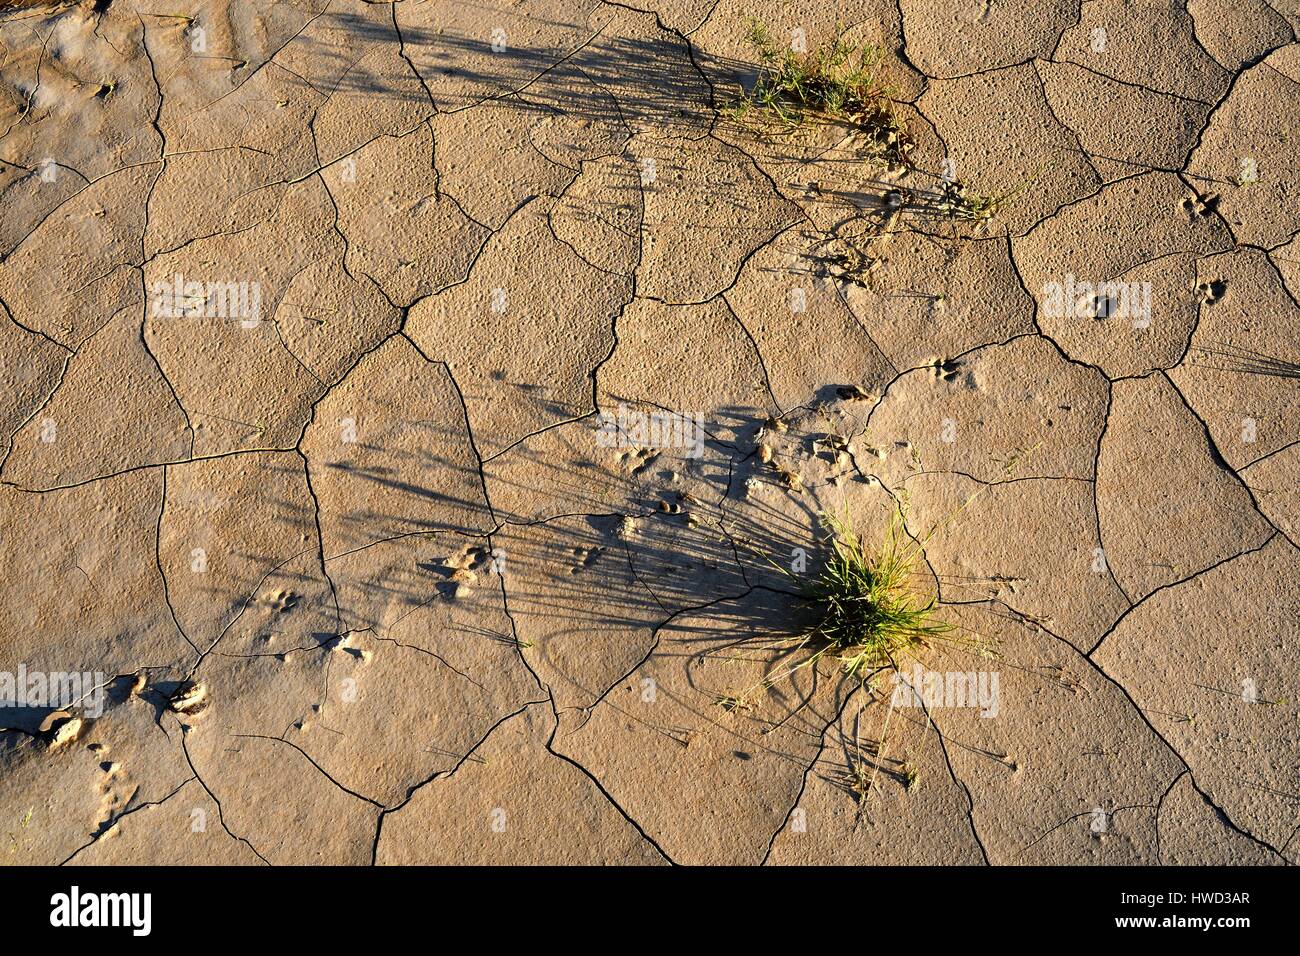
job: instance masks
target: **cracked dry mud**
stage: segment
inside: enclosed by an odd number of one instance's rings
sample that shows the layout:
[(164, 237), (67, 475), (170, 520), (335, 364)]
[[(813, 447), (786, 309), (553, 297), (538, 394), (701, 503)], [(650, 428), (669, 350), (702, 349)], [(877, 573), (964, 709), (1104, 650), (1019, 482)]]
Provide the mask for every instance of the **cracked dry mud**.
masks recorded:
[[(1300, 614), (1300, 8), (1292, 1), (869, 0), (793, 6), (768, 0), (574, 0), (221, 3), (87, 0), (0, 10), (0, 672), (100, 674), (82, 700), (0, 701), (0, 858), (12, 863), (509, 863), (1274, 864), (1300, 862), (1296, 622)], [(818, 510), (846, 512), (870, 542), (904, 499), (907, 532), (926, 543), (920, 585), (939, 595), (941, 617), (988, 641), (993, 657), (936, 645), (917, 655), (929, 671), (997, 673), (996, 714), (941, 698), (899, 710), (889, 688), (847, 681), (828, 658), (740, 706), (721, 707), (772, 666), (755, 647), (803, 613), (787, 579), (760, 557), (815, 549)], [(881, 47), (917, 169), (901, 177), (863, 159), (852, 130), (833, 122), (789, 131), (735, 119), (728, 98), (755, 75), (743, 15), (813, 45), (836, 31)], [(891, 207), (890, 191), (932, 185), (945, 168), (986, 195), (1015, 194), (984, 224)], [(156, 308), (175, 277), (255, 289), (256, 317)], [(702, 416), (700, 442), (602, 441), (601, 414)], [(1065, 282), (1125, 282), (1149, 295), (1149, 322), (1130, 321), (1108, 300), (1061, 311), (1046, 290)], [(844, 238), (865, 227), (871, 268), (844, 267)]]

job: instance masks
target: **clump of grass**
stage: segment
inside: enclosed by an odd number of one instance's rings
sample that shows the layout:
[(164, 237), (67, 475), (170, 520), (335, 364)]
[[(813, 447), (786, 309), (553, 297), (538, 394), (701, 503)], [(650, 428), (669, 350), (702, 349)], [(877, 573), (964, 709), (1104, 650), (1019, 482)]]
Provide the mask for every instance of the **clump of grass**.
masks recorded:
[(866, 135), (872, 151), (892, 165), (904, 165), (914, 143), (892, 110), (891, 100), (898, 90), (879, 79), (877, 68), (882, 55), (880, 49), (871, 45), (850, 43), (837, 33), (835, 39), (804, 53), (776, 47), (765, 24), (754, 18), (746, 18), (746, 38), (758, 57), (761, 73), (753, 89), (739, 98), (733, 112), (739, 118), (756, 109), (776, 117), (787, 126), (799, 126), (809, 115), (847, 121)]
[(919, 783), (919, 771), (917, 767), (909, 761), (903, 762), (898, 771), (900, 779), (905, 789), (910, 791), (918, 787)]
[(990, 219), (1005, 200), (1001, 197), (990, 196), (974, 193), (959, 180), (945, 181), (941, 191), (937, 210), (955, 218), (979, 221)]
[(802, 596), (812, 605), (818, 622), (803, 636), (806, 644), (838, 658), (846, 675), (862, 680), (874, 670), (894, 666), (898, 657), (953, 630), (953, 626), (936, 618), (936, 598), (925, 598), (911, 585), (920, 559), (920, 548), (906, 539), (898, 512), (892, 514), (883, 546), (876, 552), (870, 551), (846, 519), (825, 513), (820, 517), (829, 534), (830, 552), (820, 569), (802, 589)]
[(987, 195), (976, 193), (959, 179), (950, 179), (943, 182), (938, 191), (938, 195), (934, 202), (934, 211), (952, 218), (978, 222), (990, 219), (1009, 201), (1025, 189), (1029, 183), (1023, 184), (1015, 190), (999, 195)]
[(833, 782), (852, 795), (859, 804), (864, 803), (870, 794), (875, 782), (874, 765), (869, 763), (859, 755), (850, 758), (844, 767), (834, 772), (831, 778)]
[(719, 706), (728, 711), (745, 711), (753, 709), (753, 706), (746, 698), (727, 695), (720, 695), (715, 698), (715, 703)]
[[(753, 89), (734, 102), (732, 116), (739, 120), (756, 111), (794, 129), (809, 120), (834, 120), (852, 125), (864, 157), (895, 170), (923, 173), (910, 157), (916, 143), (894, 111), (893, 103), (899, 94), (897, 88), (881, 79), (879, 68), (883, 53), (879, 47), (847, 41), (837, 28), (834, 38), (804, 53), (778, 47), (765, 24), (753, 17), (744, 19), (746, 40), (755, 52), (760, 72)], [(908, 190), (893, 190), (900, 198), (894, 216), (906, 211), (981, 224), (994, 218), (1003, 206), (1027, 188), (1030, 182), (1001, 195), (987, 195), (976, 192), (958, 179), (946, 178), (940, 187), (914, 195)], [(844, 276), (859, 282), (874, 258), (858, 247), (858, 242), (840, 237), (849, 251), (845, 256), (858, 262), (843, 265)]]
[[(996, 642), (940, 619), (935, 596), (928, 596), (913, 583), (924, 563), (924, 545), (959, 516), (992, 486), (985, 486), (971, 495), (916, 540), (908, 536), (905, 526), (906, 496), (891, 510), (883, 541), (878, 548), (869, 548), (846, 517), (819, 512), (827, 554), (810, 580), (774, 560), (768, 551), (749, 542), (749, 547), (775, 569), (797, 583), (797, 595), (810, 614), (812, 625), (757, 644), (776, 654), (776, 661), (794, 661), (787, 668), (768, 675), (740, 695), (714, 698), (727, 711), (754, 710), (753, 694), (766, 692), (803, 669), (815, 669), (824, 658), (837, 659), (843, 674), (874, 693), (879, 674), (900, 668), (900, 661), (938, 644), (988, 657), (996, 657)], [(1009, 478), (1037, 446), (1013, 454), (1004, 465), (1003, 474)]]
[(988, 195), (975, 192), (962, 179), (944, 177), (936, 188), (911, 189), (900, 187), (888, 191), (884, 197), (886, 206), (895, 216), (910, 211), (930, 217), (978, 222), (988, 221), (1008, 202), (1026, 190), (1038, 174), (1003, 194)]
[[(767, 691), (804, 668), (815, 668), (825, 658), (837, 660), (844, 677), (870, 686), (876, 674), (899, 667), (898, 661), (956, 629), (936, 616), (936, 597), (925, 597), (912, 583), (923, 560), (921, 545), (907, 538), (901, 509), (891, 513), (885, 539), (878, 550), (869, 549), (846, 518), (822, 512), (819, 519), (826, 534), (821, 543), (827, 547), (825, 559), (810, 580), (763, 555), (771, 566), (798, 583), (797, 595), (808, 610), (813, 623), (796, 634), (780, 637), (766, 644), (781, 660), (794, 661), (785, 670), (768, 674), (761, 682), (738, 695), (715, 698), (717, 704), (730, 712), (754, 710), (753, 694)], [(944, 642), (965, 645), (973, 643), (959, 638), (946, 638)]]

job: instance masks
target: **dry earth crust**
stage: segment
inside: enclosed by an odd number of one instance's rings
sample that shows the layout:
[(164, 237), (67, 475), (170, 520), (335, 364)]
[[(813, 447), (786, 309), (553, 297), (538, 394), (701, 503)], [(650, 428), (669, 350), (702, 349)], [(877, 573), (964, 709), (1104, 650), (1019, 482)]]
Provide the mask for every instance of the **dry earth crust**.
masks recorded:
[[(1288, 1), (860, 0), (794, 5), (765, 0), (268, 1), (0, 3), (0, 674), (93, 674), (80, 699), (26, 702), (0, 682), (0, 859), (12, 863), (1278, 864), (1300, 862), (1297, 619), (1300, 615), (1300, 8)], [(996, 714), (941, 698), (911, 708), (844, 678), (830, 658), (735, 706), (772, 664), (754, 649), (802, 613), (780, 566), (814, 543), (821, 509), (848, 514), (870, 542), (904, 501), (907, 533), (925, 544), (921, 575), (944, 619), (996, 646), (996, 658), (935, 646), (920, 657), (928, 670), (997, 676)], [(728, 99), (755, 75), (743, 16), (759, 16), (781, 44), (845, 35), (878, 46), (920, 171), (949, 171), (989, 195), (1014, 194), (987, 223), (888, 212), (894, 180), (863, 159), (851, 130), (816, 123), (794, 134), (734, 119)], [(158, 309), (189, 281), (247, 283), (242, 313)], [(828, 250), (839, 230), (864, 221), (880, 229), (870, 270), (844, 270)], [(601, 416), (677, 422), (673, 438), (610, 443)], [(1095, 296), (1081, 283), (1122, 283), (1124, 293)]]

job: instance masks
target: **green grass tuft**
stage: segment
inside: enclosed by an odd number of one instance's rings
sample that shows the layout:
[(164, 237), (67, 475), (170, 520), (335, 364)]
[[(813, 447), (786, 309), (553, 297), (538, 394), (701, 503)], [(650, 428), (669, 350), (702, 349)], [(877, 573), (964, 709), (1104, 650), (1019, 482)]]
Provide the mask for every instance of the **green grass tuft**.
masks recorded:
[[(765, 24), (754, 17), (745, 17), (745, 38), (757, 56), (759, 74), (753, 89), (737, 98), (730, 113), (738, 120), (757, 113), (793, 130), (808, 121), (839, 121), (856, 129), (864, 158), (895, 170), (920, 171), (910, 156), (916, 143), (893, 109), (900, 91), (880, 78), (881, 48), (847, 41), (837, 28), (834, 38), (804, 53), (778, 47)], [(993, 219), (1007, 203), (1029, 187), (1030, 181), (1002, 195), (985, 195), (974, 191), (959, 180), (948, 178), (937, 189), (893, 191), (901, 198), (897, 211), (980, 224)], [(855, 242), (841, 237), (851, 251), (848, 256), (862, 261), (844, 266), (847, 277), (859, 280), (873, 258), (854, 248)]]
[(935, 210), (951, 218), (972, 221), (984, 221), (993, 217), (1004, 205), (1027, 187), (1028, 182), (1007, 193), (999, 195), (986, 195), (975, 193), (960, 180), (950, 180), (943, 183), (934, 206)]
[(876, 70), (882, 54), (878, 47), (847, 42), (841, 35), (805, 53), (776, 47), (765, 24), (755, 18), (747, 18), (746, 38), (758, 57), (760, 70), (758, 81), (750, 92), (740, 97), (733, 112), (739, 119), (755, 109), (774, 116), (787, 126), (797, 126), (810, 116), (847, 121), (869, 136), (869, 145), (880, 158), (894, 165), (905, 164), (913, 141), (892, 111), (891, 99), (898, 91), (880, 80)]
[(838, 657), (847, 676), (864, 679), (874, 670), (895, 666), (899, 657), (953, 630), (952, 625), (935, 618), (935, 598), (925, 598), (911, 585), (920, 561), (920, 549), (905, 537), (900, 516), (894, 513), (880, 551), (871, 553), (847, 520), (824, 513), (821, 520), (829, 533), (830, 552), (821, 568), (803, 590), (803, 597), (811, 603), (818, 623), (803, 636), (808, 646)]

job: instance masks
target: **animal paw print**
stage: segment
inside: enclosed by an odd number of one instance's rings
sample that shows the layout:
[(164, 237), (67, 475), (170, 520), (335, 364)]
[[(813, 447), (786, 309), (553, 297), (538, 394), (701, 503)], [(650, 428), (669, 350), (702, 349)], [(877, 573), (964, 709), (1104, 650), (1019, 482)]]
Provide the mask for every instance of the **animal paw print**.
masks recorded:
[(126, 807), (135, 789), (127, 777), (120, 763), (109, 760), (102, 760), (98, 766), (103, 776), (96, 787), (99, 797), (99, 808), (96, 816), (94, 836), (102, 836), (115, 826), (114, 820)]
[(1208, 194), (1204, 196), (1188, 196), (1182, 199), (1180, 204), (1183, 210), (1193, 219), (1204, 218), (1217, 211), (1219, 200), (1218, 194)]
[(484, 568), (491, 560), (491, 551), (485, 546), (467, 546), (457, 555), (452, 556), (447, 562), (448, 566), (455, 568), (478, 572)]
[(435, 565), (435, 569), (444, 575), (445, 580), (438, 584), (438, 590), (449, 598), (464, 597), (470, 592), (472, 586), (477, 583), (479, 575), (492, 560), (492, 552), (485, 546), (468, 546)]
[(1090, 317), (1098, 321), (1108, 320), (1119, 312), (1121, 303), (1118, 297), (1110, 294), (1100, 294), (1081, 301), (1079, 310), (1083, 316)]
[(577, 563), (570, 567), (569, 573), (574, 576), (594, 564), (605, 549), (600, 547), (588, 548), (577, 547), (572, 549), (572, 553)]
[(935, 376), (946, 382), (951, 382), (958, 376), (961, 364), (958, 360), (952, 359), (947, 360), (936, 361), (933, 367)]
[(290, 590), (281, 589), (266, 596), (265, 601), (273, 611), (279, 614), (286, 614), (293, 610), (301, 602), (301, 596)]
[(1204, 304), (1213, 304), (1223, 297), (1227, 287), (1227, 282), (1223, 280), (1210, 280), (1197, 285), (1197, 290), (1200, 302)]
[(639, 475), (649, 469), (657, 458), (659, 453), (650, 449), (640, 448), (632, 448), (619, 453), (618, 459), (620, 464), (630, 475)]

